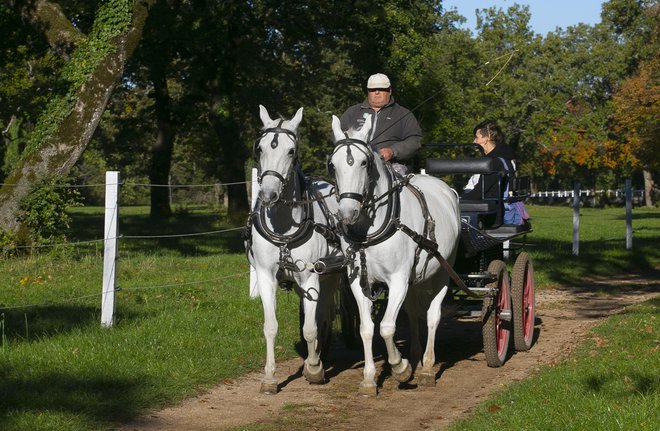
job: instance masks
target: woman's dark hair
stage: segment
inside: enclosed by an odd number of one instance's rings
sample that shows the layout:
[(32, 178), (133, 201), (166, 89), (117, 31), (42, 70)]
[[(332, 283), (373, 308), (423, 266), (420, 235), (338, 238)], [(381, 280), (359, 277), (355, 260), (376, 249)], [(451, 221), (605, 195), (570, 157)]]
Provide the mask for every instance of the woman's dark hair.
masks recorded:
[(493, 120), (485, 120), (478, 124), (474, 127), (473, 134), (476, 136), (477, 131), (480, 131), (483, 136), (488, 136), (490, 140), (494, 142), (496, 146), (504, 144), (505, 140), (502, 130), (497, 123)]

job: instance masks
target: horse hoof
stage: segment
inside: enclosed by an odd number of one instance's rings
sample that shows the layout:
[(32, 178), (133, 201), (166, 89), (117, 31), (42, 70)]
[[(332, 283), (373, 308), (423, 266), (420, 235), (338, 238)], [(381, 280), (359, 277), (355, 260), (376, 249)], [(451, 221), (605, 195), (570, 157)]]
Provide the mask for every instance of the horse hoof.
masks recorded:
[(410, 364), (406, 359), (402, 359), (402, 363), (399, 365), (404, 365), (404, 369), (402, 371), (398, 372), (392, 369), (392, 373), (394, 377), (398, 382), (403, 383), (407, 382), (411, 379), (412, 375), (412, 368)]
[(369, 397), (373, 397), (377, 396), (377, 387), (375, 383), (368, 383), (370, 384), (361, 383), (359, 388), (358, 395), (360, 396)]
[(316, 367), (313, 368), (318, 368), (318, 371), (314, 372), (310, 368), (306, 363), (303, 370), (303, 375), (310, 384), (321, 384), (325, 382), (324, 369), (321, 363)]
[(277, 394), (278, 390), (278, 384), (276, 380), (265, 380), (265, 379), (261, 381), (260, 393), (268, 395), (273, 395)]
[(421, 372), (419, 376), (419, 384), (420, 386), (431, 387), (435, 386), (436, 382), (435, 377), (436, 376), (432, 373)]

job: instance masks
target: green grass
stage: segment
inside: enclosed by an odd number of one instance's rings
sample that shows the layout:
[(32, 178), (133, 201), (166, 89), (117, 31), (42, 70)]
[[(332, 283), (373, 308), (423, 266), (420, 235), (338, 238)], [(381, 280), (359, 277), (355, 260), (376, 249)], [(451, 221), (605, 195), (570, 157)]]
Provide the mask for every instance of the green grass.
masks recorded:
[(483, 403), (472, 417), (452, 424), (450, 431), (475, 431), (511, 429), (530, 430), (568, 430), (657, 430), (660, 426), (660, 342), (657, 337), (660, 332), (660, 297), (629, 309), (625, 313), (609, 318), (592, 332), (590, 340), (580, 347), (576, 353), (566, 360), (554, 366), (545, 368), (534, 378), (515, 384)]
[(532, 219), (533, 233), (528, 236), (528, 250), (533, 259), (537, 286), (541, 287), (561, 285), (572, 285), (587, 277), (631, 273), (648, 273), (660, 268), (660, 248), (656, 245), (660, 235), (660, 211), (656, 208), (634, 208), (633, 213), (633, 250), (626, 250), (626, 231), (625, 208), (608, 208), (604, 209), (582, 208), (580, 212), (579, 241), (579, 256), (572, 255), (573, 228), (573, 209), (566, 207), (544, 206), (527, 206)]
[[(0, 424), (1, 430), (71, 430), (108, 429), (116, 422), (134, 418), (148, 408), (163, 406), (192, 395), (224, 378), (236, 376), (263, 367), (264, 353), (262, 308), (259, 300), (250, 300), (248, 294), (248, 266), (244, 254), (235, 252), (243, 247), (236, 231), (210, 237), (121, 241), (117, 267), (119, 291), (116, 300), (116, 326), (104, 329), (100, 325), (102, 257), (96, 246), (83, 246), (81, 250), (66, 250), (0, 261), (0, 308), (0, 326), (2, 333), (0, 360)], [(163, 230), (139, 213), (125, 222), (124, 235), (160, 234), (164, 231), (197, 232), (230, 227), (220, 225), (211, 214), (190, 214)], [(277, 296), (280, 327), (276, 352), (279, 359), (295, 356), (298, 337), (298, 301), (296, 295), (284, 293)], [(99, 213), (93, 213), (84, 218), (83, 227), (98, 224)], [(70, 235), (73, 240), (92, 239), (86, 230)], [(184, 283), (196, 284), (170, 287), (153, 287)], [(36, 306), (11, 308), (31, 304)]]
[[(0, 260), (0, 430), (83, 430), (112, 428), (113, 424), (134, 418), (149, 409), (170, 405), (220, 381), (263, 367), (265, 353), (261, 301), (248, 299), (248, 268), (239, 231), (200, 236), (169, 238), (120, 240), (117, 268), (119, 291), (116, 303), (116, 326), (104, 329), (100, 327), (100, 315), (103, 243), (95, 242), (74, 247), (59, 247), (37, 254)], [(528, 238), (539, 288), (572, 283), (584, 277), (652, 270), (660, 266), (656, 242), (660, 235), (660, 210), (635, 209), (633, 251), (625, 251), (625, 225), (623, 209), (583, 209), (580, 257), (571, 256), (572, 214), (569, 208), (529, 206), (535, 231)], [(146, 208), (121, 208), (120, 233), (127, 237), (216, 231), (233, 228), (220, 213), (191, 207), (169, 220), (151, 221)], [(298, 298), (292, 293), (278, 294), (279, 333), (276, 352), (279, 359), (298, 355)], [(93, 241), (103, 237), (103, 210), (91, 208), (74, 208), (72, 226), (67, 234), (70, 241)], [(579, 410), (592, 408), (584, 397), (573, 408)]]

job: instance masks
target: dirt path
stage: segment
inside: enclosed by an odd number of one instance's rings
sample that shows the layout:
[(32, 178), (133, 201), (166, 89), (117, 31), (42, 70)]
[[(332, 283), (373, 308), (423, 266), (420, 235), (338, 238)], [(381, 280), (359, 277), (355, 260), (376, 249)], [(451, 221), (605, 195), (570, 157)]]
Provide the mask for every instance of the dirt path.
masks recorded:
[[(274, 396), (258, 394), (260, 373), (251, 374), (234, 381), (227, 380), (208, 392), (186, 401), (179, 406), (155, 412), (121, 428), (125, 431), (180, 430), (194, 431), (236, 429), (249, 424), (272, 423), (276, 429), (297, 430), (402, 430), (443, 429), (452, 421), (468, 412), (492, 392), (512, 382), (526, 378), (544, 365), (558, 361), (583, 339), (590, 328), (606, 316), (619, 312), (626, 306), (648, 299), (660, 293), (660, 281), (653, 277), (628, 277), (624, 278), (592, 280), (587, 287), (574, 287), (536, 292), (538, 340), (529, 352), (514, 354), (502, 368), (487, 368), (482, 348), (479, 322), (448, 320), (441, 325), (438, 337), (437, 384), (433, 388), (417, 387), (415, 380), (402, 389), (383, 367), (382, 349), (374, 349), (381, 354), (377, 363), (379, 374), (379, 394), (375, 399), (355, 396), (362, 375), (361, 351), (349, 351), (339, 342), (335, 343), (330, 358), (332, 367), (327, 371), (328, 384), (310, 386), (301, 375), (302, 358), (278, 363), (277, 376), (281, 379), (280, 392)], [(616, 295), (598, 295), (593, 293), (599, 285), (610, 292), (612, 285), (618, 286)]]

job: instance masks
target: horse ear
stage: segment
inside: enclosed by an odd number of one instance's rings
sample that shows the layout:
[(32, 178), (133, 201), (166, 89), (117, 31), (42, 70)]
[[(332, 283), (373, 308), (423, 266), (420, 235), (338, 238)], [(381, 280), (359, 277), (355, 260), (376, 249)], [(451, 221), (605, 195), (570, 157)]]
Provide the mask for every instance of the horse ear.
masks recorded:
[(340, 121), (338, 117), (334, 115), (332, 117), (332, 128), (334, 140), (335, 142), (340, 140), (344, 138), (345, 136), (343, 130), (342, 130)]
[(262, 122), (265, 128), (268, 124), (269, 124), (273, 122), (273, 120), (271, 119), (267, 110), (263, 105), (259, 105), (260, 111), (260, 117)]
[(372, 124), (372, 115), (368, 114), (366, 117), (364, 122), (361, 128), (357, 134), (356, 133), (356, 138), (366, 143), (368, 141), (368, 137), (371, 130)]
[(290, 125), (292, 126), (293, 130), (297, 130), (298, 127), (302, 119), (303, 115), (303, 107), (300, 107), (294, 116), (290, 121)]

